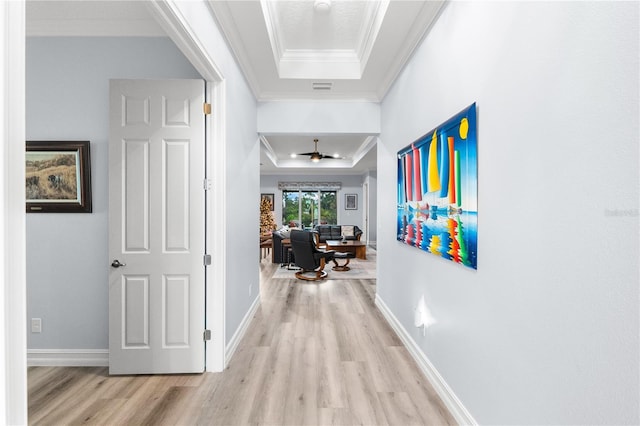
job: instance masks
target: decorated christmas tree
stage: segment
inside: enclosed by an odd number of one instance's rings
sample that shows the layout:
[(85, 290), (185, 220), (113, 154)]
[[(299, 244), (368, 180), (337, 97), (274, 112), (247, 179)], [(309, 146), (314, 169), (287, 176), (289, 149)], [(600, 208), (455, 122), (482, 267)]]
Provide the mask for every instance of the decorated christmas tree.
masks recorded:
[(260, 234), (267, 234), (276, 229), (277, 227), (276, 223), (271, 210), (271, 202), (269, 198), (263, 197), (260, 203)]

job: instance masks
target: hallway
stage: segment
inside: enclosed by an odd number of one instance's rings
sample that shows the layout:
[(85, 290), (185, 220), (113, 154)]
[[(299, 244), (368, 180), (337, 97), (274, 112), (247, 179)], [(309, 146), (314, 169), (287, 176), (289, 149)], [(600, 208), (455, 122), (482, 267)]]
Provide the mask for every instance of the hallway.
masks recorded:
[(199, 375), (108, 377), (106, 368), (59, 368), (39, 367), (29, 368), (29, 424), (209, 424), (232, 425), (255, 424), (284, 425), (419, 424), (438, 425), (455, 423), (406, 350), (375, 307), (370, 290), (374, 280), (328, 280), (319, 284), (283, 279), (271, 279), (278, 265), (265, 262), (260, 264), (262, 302), (244, 339), (224, 372)]

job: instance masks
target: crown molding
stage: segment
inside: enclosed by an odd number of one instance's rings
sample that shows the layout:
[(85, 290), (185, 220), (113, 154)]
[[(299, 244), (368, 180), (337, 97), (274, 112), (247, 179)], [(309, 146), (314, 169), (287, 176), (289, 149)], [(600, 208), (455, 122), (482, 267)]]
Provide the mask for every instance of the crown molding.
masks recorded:
[(398, 52), (393, 61), (388, 68), (388, 72), (384, 76), (376, 94), (381, 101), (386, 95), (397, 78), (400, 74), (415, 51), (415, 50), (426, 36), (442, 12), (447, 1), (442, 1), (429, 1), (424, 3), (422, 8), (405, 39), (401, 45), (402, 47)]
[[(216, 23), (226, 42), (228, 48), (232, 53), (236, 62), (240, 68), (247, 83), (255, 98), (259, 100), (261, 89), (257, 76), (254, 74), (252, 65), (241, 37), (233, 16), (226, 1), (207, 0), (207, 4)], [(221, 25), (221, 21), (225, 21), (225, 25)]]

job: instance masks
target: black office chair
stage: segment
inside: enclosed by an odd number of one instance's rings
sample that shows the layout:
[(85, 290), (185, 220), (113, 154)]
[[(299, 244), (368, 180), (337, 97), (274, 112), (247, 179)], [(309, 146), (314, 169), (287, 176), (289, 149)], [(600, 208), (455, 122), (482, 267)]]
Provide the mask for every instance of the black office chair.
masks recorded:
[[(300, 230), (291, 230), (290, 239), (291, 245), (295, 260), (295, 265), (302, 269), (295, 274), (298, 279), (310, 281), (316, 281), (326, 278), (328, 274), (324, 269), (326, 262), (334, 259), (335, 251), (326, 251), (317, 249), (315, 242), (315, 237), (313, 232)], [(312, 271), (313, 275), (309, 275)]]

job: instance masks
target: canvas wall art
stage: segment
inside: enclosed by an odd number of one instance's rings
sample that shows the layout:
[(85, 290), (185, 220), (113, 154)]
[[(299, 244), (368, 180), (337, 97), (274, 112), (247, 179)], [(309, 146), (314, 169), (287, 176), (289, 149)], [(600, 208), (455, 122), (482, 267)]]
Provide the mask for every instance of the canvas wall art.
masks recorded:
[(398, 190), (397, 213), (397, 239), (401, 242), (471, 268), (477, 269), (477, 191), (478, 184), (477, 161), (476, 106), (474, 103), (406, 147), (398, 152), (398, 163), (397, 186)]

